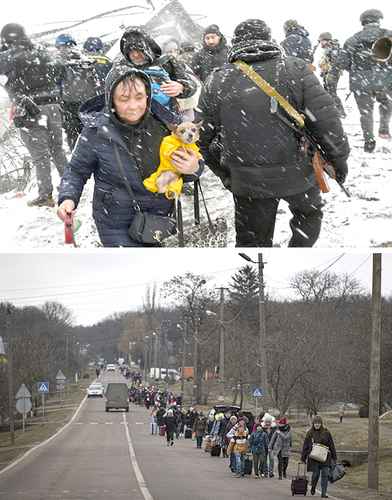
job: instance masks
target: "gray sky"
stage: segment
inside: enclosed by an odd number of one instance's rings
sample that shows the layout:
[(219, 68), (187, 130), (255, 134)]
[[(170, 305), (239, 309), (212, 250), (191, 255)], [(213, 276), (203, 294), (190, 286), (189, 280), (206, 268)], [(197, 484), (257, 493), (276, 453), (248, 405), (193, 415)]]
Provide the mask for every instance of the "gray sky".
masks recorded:
[[(73, 310), (77, 324), (91, 324), (113, 313), (136, 308), (141, 306), (147, 284), (159, 284), (177, 274), (188, 272), (207, 275), (211, 287), (226, 285), (233, 273), (245, 263), (234, 249), (149, 249), (132, 251), (117, 249), (86, 252), (17, 253), (0, 255), (0, 300), (9, 300), (17, 305), (39, 305), (48, 300), (56, 300)], [(265, 265), (265, 279), (268, 293), (277, 298), (294, 297), (288, 286), (289, 278), (301, 270), (312, 268), (322, 271), (332, 264), (331, 271), (351, 274), (358, 279), (366, 290), (371, 291), (371, 254), (362, 252), (344, 254), (338, 251), (283, 249), (263, 250)], [(387, 296), (392, 295), (392, 252), (383, 255), (383, 293)], [(257, 250), (250, 249), (247, 254), (257, 261)]]
[[(356, 2), (344, 2), (336, 0), (325, 1), (303, 0), (299, 3), (288, 0), (280, 0), (277, 8), (273, 5), (263, 9), (263, 3), (257, 0), (226, 1), (216, 0), (182, 0), (183, 5), (192, 14), (204, 15), (208, 18), (199, 22), (204, 25), (214, 22), (219, 24), (226, 34), (230, 36), (237, 23), (248, 18), (255, 17), (264, 19), (271, 27), (273, 31), (273, 36), (279, 40), (283, 37), (282, 25), (288, 18), (295, 18), (308, 28), (314, 40), (323, 31), (332, 31), (342, 40), (346, 38), (359, 29), (359, 14), (369, 8), (380, 8), (384, 14), (384, 25), (392, 27), (392, 2), (388, 0), (356, 0)], [(42, 0), (38, 2), (26, 0), (5, 1), (2, 6), (1, 23), (18, 22), (25, 24), (31, 31), (38, 31), (42, 29), (49, 29), (57, 26), (47, 23), (53, 23), (60, 20), (65, 21), (72, 21), (82, 19), (109, 10), (134, 4), (144, 6), (148, 5), (145, 0), (113, 0), (109, 3), (105, 0), (98, 0), (83, 2), (76, 0), (68, 0), (64, 2), (54, 2), (50, 0)], [(120, 17), (111, 18), (111, 23), (118, 26), (124, 21), (132, 25), (132, 17)]]

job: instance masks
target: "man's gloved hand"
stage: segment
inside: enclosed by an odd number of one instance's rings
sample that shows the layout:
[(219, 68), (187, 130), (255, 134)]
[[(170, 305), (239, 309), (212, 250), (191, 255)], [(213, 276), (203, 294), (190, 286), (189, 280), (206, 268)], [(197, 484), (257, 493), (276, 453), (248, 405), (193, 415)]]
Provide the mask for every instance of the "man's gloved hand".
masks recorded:
[(345, 160), (336, 160), (332, 162), (332, 163), (335, 170), (336, 177), (336, 181), (340, 184), (344, 184), (345, 181), (348, 173), (348, 168), (347, 161)]

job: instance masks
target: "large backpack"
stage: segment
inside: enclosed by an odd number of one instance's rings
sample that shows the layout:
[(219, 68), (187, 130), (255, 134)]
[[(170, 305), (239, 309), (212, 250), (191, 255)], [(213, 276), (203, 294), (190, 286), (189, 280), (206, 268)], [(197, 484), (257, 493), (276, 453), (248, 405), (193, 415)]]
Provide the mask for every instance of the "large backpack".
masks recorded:
[(92, 59), (85, 57), (78, 59), (73, 59), (65, 65), (65, 74), (62, 83), (62, 97), (64, 102), (82, 103), (93, 97), (104, 93), (104, 88), (102, 87), (102, 83), (96, 72), (96, 62)]

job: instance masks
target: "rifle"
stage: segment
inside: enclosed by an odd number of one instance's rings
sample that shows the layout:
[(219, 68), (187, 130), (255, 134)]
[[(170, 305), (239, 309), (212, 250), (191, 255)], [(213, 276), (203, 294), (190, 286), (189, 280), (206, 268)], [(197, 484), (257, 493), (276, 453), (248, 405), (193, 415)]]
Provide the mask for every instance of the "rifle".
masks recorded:
[[(302, 146), (305, 151), (311, 149), (313, 154), (312, 163), (316, 178), (321, 191), (325, 193), (330, 191), (326, 177), (326, 175), (335, 180), (336, 180), (335, 170), (331, 164), (326, 160), (327, 156), (323, 148), (312, 134), (306, 127), (304, 117), (283, 97), (250, 66), (242, 61), (237, 61), (233, 64), (256, 84), (271, 100), (271, 113), (276, 115), (279, 119), (298, 134), (302, 139)], [(352, 196), (342, 183), (337, 182), (340, 187), (347, 197)], [(295, 123), (293, 123), (279, 112), (279, 104), (287, 114)]]
[(311, 150), (312, 155), (312, 164), (317, 182), (322, 193), (328, 193), (330, 189), (326, 175), (330, 178), (336, 181), (339, 186), (346, 196), (350, 198), (351, 195), (347, 188), (336, 180), (336, 176), (334, 168), (326, 159), (326, 154), (322, 147), (309, 130), (305, 127), (296, 126), (289, 120), (279, 112), (279, 108), (277, 100), (273, 97), (271, 97), (271, 114), (275, 114), (279, 119), (298, 134), (302, 139), (302, 147), (304, 151)]

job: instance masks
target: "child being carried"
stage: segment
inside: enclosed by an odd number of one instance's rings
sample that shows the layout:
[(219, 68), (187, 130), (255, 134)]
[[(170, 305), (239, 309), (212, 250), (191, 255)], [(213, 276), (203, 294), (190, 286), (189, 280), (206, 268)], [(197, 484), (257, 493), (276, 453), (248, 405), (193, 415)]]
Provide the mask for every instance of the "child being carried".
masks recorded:
[(176, 169), (171, 162), (171, 158), (174, 152), (180, 149), (187, 150), (191, 150), (197, 153), (199, 158), (203, 158), (196, 143), (199, 139), (199, 133), (202, 123), (195, 124), (190, 122), (184, 122), (177, 126), (170, 135), (164, 138), (160, 147), (160, 164), (157, 170), (151, 176), (143, 181), (145, 188), (152, 192), (165, 194), (168, 199), (173, 199), (181, 195), (183, 184), (183, 180), (180, 173)]

